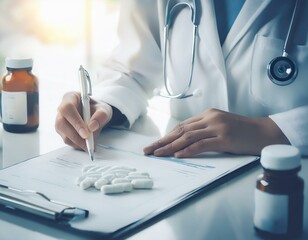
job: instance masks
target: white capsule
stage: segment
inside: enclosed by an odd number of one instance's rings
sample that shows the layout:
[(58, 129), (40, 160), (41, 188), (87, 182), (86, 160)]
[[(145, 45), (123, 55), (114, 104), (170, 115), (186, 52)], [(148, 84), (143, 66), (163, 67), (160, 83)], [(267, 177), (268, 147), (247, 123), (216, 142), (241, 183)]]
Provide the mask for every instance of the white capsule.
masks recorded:
[(94, 185), (94, 183), (96, 179), (88, 177), (87, 177), (82, 181), (81, 181), (79, 185), (80, 185), (80, 187), (84, 190)]
[(80, 175), (82, 176), (77, 177), (75, 180), (76, 185), (78, 185), (88, 176), (84, 175)]
[(133, 171), (125, 170), (113, 170), (111, 171), (117, 174), (122, 174), (127, 175), (131, 172)]
[(102, 174), (101, 177), (107, 179), (110, 184), (111, 182), (114, 178), (115, 178), (117, 177), (113, 174)]
[(122, 183), (130, 183), (130, 180), (123, 178), (117, 178), (113, 179), (111, 183), (113, 184)]
[(153, 180), (149, 178), (147, 179), (135, 179), (131, 181), (133, 182), (131, 182), (133, 186), (133, 188), (138, 189), (152, 189), (154, 184)]
[(116, 176), (127, 176), (129, 172), (120, 170), (109, 170), (104, 173), (106, 174), (114, 174)]
[(128, 183), (120, 183), (123, 184), (124, 190), (126, 192), (131, 192), (133, 190), (133, 186), (130, 182)]
[(136, 171), (136, 169), (135, 168), (131, 168), (126, 166), (114, 166), (109, 169), (111, 170), (119, 170), (132, 171)]
[(116, 184), (112, 185), (105, 185), (101, 187), (101, 191), (105, 194), (109, 194), (120, 193), (124, 192), (124, 188), (123, 184)]
[(103, 166), (101, 167), (96, 171), (100, 171), (98, 172), (103, 173), (107, 171), (110, 167), (111, 166)]
[(116, 178), (124, 178), (128, 175), (126, 174), (116, 173), (115, 176), (116, 174)]
[(103, 185), (106, 185), (110, 182), (108, 180), (104, 178), (101, 178), (97, 180), (94, 184), (95, 188), (99, 190), (100, 190)]

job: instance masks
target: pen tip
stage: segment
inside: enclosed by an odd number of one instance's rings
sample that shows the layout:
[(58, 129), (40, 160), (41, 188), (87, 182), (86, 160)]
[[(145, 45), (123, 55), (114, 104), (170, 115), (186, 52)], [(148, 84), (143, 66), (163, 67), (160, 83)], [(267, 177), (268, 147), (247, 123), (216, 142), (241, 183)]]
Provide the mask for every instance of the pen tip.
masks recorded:
[(92, 161), (94, 161), (94, 155), (93, 151), (90, 155), (91, 162)]

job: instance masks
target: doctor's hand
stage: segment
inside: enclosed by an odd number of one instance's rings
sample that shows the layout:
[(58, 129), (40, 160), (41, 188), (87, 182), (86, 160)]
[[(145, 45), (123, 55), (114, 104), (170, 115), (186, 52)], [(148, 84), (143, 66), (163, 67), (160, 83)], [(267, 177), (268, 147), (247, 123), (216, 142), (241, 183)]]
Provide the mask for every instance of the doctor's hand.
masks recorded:
[(91, 99), (90, 103), (91, 117), (90, 121), (88, 125), (86, 125), (82, 118), (81, 113), (82, 107), (80, 97), (80, 93), (76, 92), (69, 92), (64, 95), (61, 103), (59, 107), (58, 106), (58, 111), (55, 124), (55, 128), (57, 132), (62, 138), (65, 143), (77, 149), (82, 149), (85, 151), (87, 151), (85, 140), (89, 135), (92, 131), (94, 135), (94, 141), (98, 137), (103, 127), (111, 120), (112, 116), (112, 107), (105, 103), (98, 102), (92, 99)]
[(163, 138), (144, 148), (144, 153), (148, 155), (153, 154), (156, 156), (164, 156), (187, 157), (204, 152), (225, 152), (239, 154), (260, 155), (262, 148), (271, 144), (289, 144), (289, 142), (277, 125), (269, 117), (261, 118), (247, 117), (234, 114), (215, 109), (211, 109), (199, 115), (188, 119), (179, 124), (169, 133)]

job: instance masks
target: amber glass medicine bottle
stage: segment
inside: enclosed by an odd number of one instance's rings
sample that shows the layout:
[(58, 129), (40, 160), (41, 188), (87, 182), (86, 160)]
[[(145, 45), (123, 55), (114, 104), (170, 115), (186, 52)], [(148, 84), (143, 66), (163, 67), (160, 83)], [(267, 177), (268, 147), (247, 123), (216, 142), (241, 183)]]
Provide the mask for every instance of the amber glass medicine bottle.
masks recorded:
[(33, 59), (13, 59), (7, 58), (6, 63), (7, 73), (2, 77), (1, 92), (1, 115), (3, 124), (3, 128), (7, 131), (17, 133), (30, 132), (36, 130), (39, 125), (39, 86), (37, 77), (32, 73)]
[(297, 174), (301, 167), (301, 158), (299, 150), (295, 147), (287, 145), (272, 145), (264, 148), (261, 153), (261, 162), (264, 172), (257, 178), (255, 193), (255, 204), (254, 225), (257, 233), (265, 237), (283, 239), (293, 239), (301, 235), (303, 226), (303, 199), (304, 181)]

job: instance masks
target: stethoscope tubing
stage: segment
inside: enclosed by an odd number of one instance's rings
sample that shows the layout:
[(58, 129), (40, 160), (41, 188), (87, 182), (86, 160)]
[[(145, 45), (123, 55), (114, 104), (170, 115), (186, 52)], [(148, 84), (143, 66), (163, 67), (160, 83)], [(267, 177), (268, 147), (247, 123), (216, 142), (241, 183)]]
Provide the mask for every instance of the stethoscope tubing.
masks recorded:
[[(195, 1), (193, 0), (192, 4), (185, 2), (179, 2), (172, 6), (170, 10), (169, 9), (170, 0), (169, 0), (167, 4), (166, 11), (167, 11), (165, 19), (164, 35), (164, 39), (163, 62), (163, 76), (165, 89), (167, 94), (160, 92), (159, 93), (160, 96), (163, 97), (175, 99), (180, 99), (187, 98), (193, 96), (193, 94), (187, 94), (187, 93), (191, 87), (192, 80), (193, 76), (195, 61), (196, 46), (196, 42), (198, 31), (198, 25), (196, 21)], [(181, 93), (177, 94), (173, 94), (171, 89), (168, 83), (167, 64), (167, 53), (168, 55), (170, 41), (169, 36), (169, 30), (172, 24), (173, 16), (177, 10), (181, 7), (189, 7), (191, 14), (191, 19), (193, 26), (192, 42), (191, 55), (190, 66), (189, 79), (185, 88)]]
[[(171, 0), (167, 1), (166, 11), (164, 32), (163, 67), (163, 73), (164, 85), (166, 93), (159, 91), (158, 94), (159, 96), (172, 99), (182, 99), (201, 94), (187, 93), (191, 87), (193, 76), (195, 62), (196, 48), (196, 39), (197, 39), (199, 23), (196, 22), (196, 5), (195, 0), (191, 0), (191, 3), (185, 2), (179, 2), (175, 4), (170, 8)], [(168, 84), (167, 63), (167, 56), (169, 49), (170, 42), (169, 30), (173, 22), (173, 16), (179, 7), (188, 7), (191, 12), (191, 19), (193, 26), (193, 40), (191, 52), (191, 64), (188, 82), (182, 92), (178, 94), (173, 94), (170, 85)], [(291, 43), (294, 29), (294, 25), (301, 1), (302, 0), (296, 0), (285, 41), (283, 47), (282, 55), (275, 58), (271, 60), (267, 66), (267, 74), (270, 80), (274, 83), (278, 85), (283, 86), (287, 85), (293, 82), (297, 76), (298, 70), (296, 62), (292, 60), (289, 56), (289, 46)], [(279, 76), (279, 67), (285, 70), (285, 76)], [(198, 91), (201, 92), (197, 88), (194, 92)]]
[(167, 76), (167, 67), (166, 60), (167, 52), (169, 48), (169, 26), (165, 27), (164, 32), (164, 34), (167, 40), (165, 41), (164, 42), (164, 48), (163, 67), (163, 71), (164, 85), (168, 95), (161, 93), (160, 92), (160, 96), (165, 97), (177, 99), (175, 98), (185, 98), (190, 97), (194, 94), (187, 94), (191, 86), (193, 75), (193, 70), (195, 63), (196, 42), (196, 41), (198, 29), (198, 25), (194, 25), (193, 28), (193, 42), (191, 52), (191, 66), (189, 76), (189, 80), (184, 90), (179, 94), (172, 94), (172, 91), (168, 83)]
[(288, 55), (288, 51), (289, 45), (291, 41), (290, 40), (290, 34), (291, 36), (293, 29), (294, 31), (294, 26), (295, 18), (296, 18), (300, 3), (301, 0), (296, 0), (294, 8), (290, 22), (287, 34), (284, 45), (283, 50), (282, 56), (285, 57), (289, 56)]

